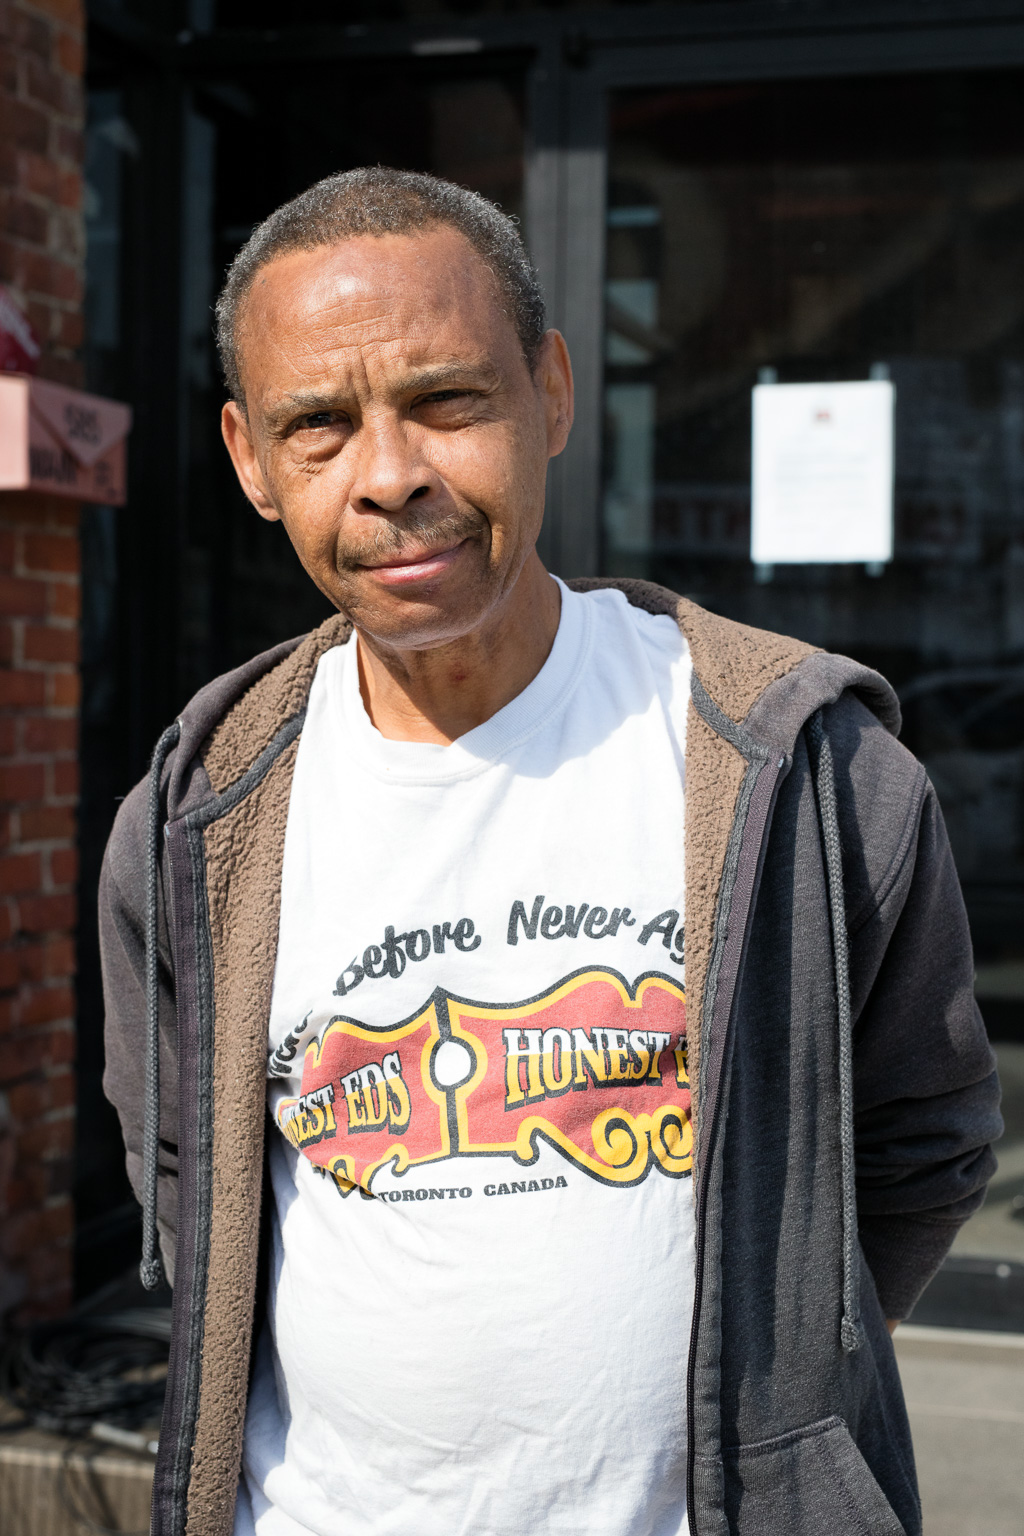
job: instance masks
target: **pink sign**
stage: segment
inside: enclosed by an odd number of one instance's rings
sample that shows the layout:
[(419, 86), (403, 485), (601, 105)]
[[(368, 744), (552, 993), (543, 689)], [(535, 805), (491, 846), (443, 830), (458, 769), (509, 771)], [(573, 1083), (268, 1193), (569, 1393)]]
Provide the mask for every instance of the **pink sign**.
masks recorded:
[(125, 441), (131, 425), (131, 409), (127, 405), (27, 376), (0, 372), (0, 489), (34, 489), (77, 499), (116, 505), (124, 504), (126, 494)]

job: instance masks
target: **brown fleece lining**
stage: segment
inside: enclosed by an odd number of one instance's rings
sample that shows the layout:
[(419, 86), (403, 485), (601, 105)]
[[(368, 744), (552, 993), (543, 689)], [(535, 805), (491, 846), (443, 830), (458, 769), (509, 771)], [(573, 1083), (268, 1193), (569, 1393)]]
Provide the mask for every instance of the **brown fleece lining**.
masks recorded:
[[(690, 703), (687, 714), (684, 859), (686, 916), (685, 935), (688, 1056), (692, 1098), (692, 1121), (695, 1138), (700, 1107), (697, 1094), (702, 1028), (702, 1007), (724, 861), (746, 763), (741, 754), (706, 724)], [(664, 588), (641, 580), (585, 578), (566, 582), (573, 591), (584, 592), (610, 587), (622, 591), (630, 604), (650, 613), (670, 615), (677, 621), (689, 644), (694, 670), (711, 698), (735, 722), (741, 722), (763, 690), (819, 648), (718, 617)]]
[[(207, 874), (213, 942), (215, 1010), (213, 1192), (209, 1270), (200, 1395), (189, 1497), (188, 1536), (230, 1536), (240, 1465), (252, 1333), (266, 1093), (265, 1072), (269, 1014), (277, 943), (284, 840), (297, 741), (287, 748), (259, 787), (205, 831)], [(745, 763), (740, 753), (712, 731), (689, 705), (686, 756), (686, 970), (691, 1081), (696, 1085), (701, 1033), (700, 1005), (710, 958), (723, 865)], [(575, 591), (617, 587), (635, 607), (676, 618), (690, 645), (694, 668), (712, 699), (735, 721), (741, 721), (766, 687), (798, 664), (814, 647), (713, 616), (682, 597), (646, 582), (587, 579), (567, 583)], [(347, 640), (352, 628), (340, 614), (328, 620), (242, 696), (211, 734), (201, 754), (211, 785), (218, 794), (241, 777), (287, 721), (305, 707), (317, 663), (326, 650)]]
[(241, 1456), (253, 1323), (266, 1108), (266, 1057), (274, 955), (277, 945), (285, 829), (297, 745), (295, 741), (284, 751), (258, 787), (225, 816), (210, 825), (204, 833), (214, 975), (213, 1136), (211, 1227), (200, 1392), (188, 1503), (187, 1536), (231, 1536)]
[(690, 703), (687, 718), (684, 857), (685, 885), (685, 973), (688, 1059), (695, 1144), (700, 1105), (698, 1101), (699, 1068), (703, 1020), (702, 1004), (713, 939), (719, 888), (737, 799), (747, 764), (739, 752), (715, 733)]
[(641, 580), (588, 578), (566, 582), (571, 589), (580, 592), (611, 587), (623, 592), (630, 604), (650, 613), (671, 615), (676, 619), (689, 644), (695, 672), (713, 701), (735, 722), (741, 722), (765, 688), (819, 649), (791, 638), (743, 625), (713, 614), (662, 587)]
[(285, 660), (261, 677), (233, 707), (208, 738), (200, 755), (213, 789), (220, 793), (239, 778), (266, 748), (286, 721), (305, 708), (317, 664), (324, 652), (348, 640), (352, 630), (350, 622), (340, 614), (332, 616), (307, 636)]

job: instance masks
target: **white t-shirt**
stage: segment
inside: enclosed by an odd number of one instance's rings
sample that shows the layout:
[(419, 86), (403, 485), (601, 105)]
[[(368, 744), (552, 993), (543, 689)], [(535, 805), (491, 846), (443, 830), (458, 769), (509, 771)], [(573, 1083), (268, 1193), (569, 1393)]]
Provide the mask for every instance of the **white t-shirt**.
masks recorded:
[(683, 975), (683, 771), (690, 656), (673, 620), (635, 610), (614, 590), (575, 595), (563, 587), (560, 626), (549, 658), (531, 685), (487, 722), (448, 746), (384, 740), (360, 700), (356, 643), (330, 650), (319, 662), (298, 752), (287, 827), (268, 1063), (273, 1211), (271, 1295), (248, 1410), (237, 1536), (675, 1536), (685, 1528), (685, 1376), (693, 1285), (693, 1211)]

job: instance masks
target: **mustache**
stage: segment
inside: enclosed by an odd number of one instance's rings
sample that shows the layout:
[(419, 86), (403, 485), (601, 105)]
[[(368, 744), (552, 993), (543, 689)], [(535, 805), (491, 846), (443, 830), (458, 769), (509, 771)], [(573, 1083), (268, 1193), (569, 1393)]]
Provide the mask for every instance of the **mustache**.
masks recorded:
[(481, 513), (470, 511), (453, 511), (440, 517), (414, 506), (402, 512), (400, 524), (383, 516), (376, 520), (367, 536), (357, 542), (348, 542), (338, 551), (337, 564), (338, 571), (351, 571), (368, 564), (376, 564), (389, 557), (399, 556), (411, 548), (428, 552), (452, 547), (467, 538), (479, 534), (485, 521)]

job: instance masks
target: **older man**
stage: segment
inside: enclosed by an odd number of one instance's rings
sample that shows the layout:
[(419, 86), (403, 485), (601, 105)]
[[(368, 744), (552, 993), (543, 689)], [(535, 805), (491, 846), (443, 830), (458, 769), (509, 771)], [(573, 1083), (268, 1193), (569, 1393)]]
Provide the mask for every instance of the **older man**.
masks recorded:
[(271, 216), (235, 260), (219, 305), (225, 440), (245, 493), (261, 517), (281, 521), (301, 561), (339, 616), (205, 687), (160, 741), (150, 777), (124, 804), (107, 853), (102, 902), (111, 1096), (122, 1116), (132, 1176), (145, 1204), (144, 1278), (157, 1279), (156, 1227), (174, 1287), (174, 1335), (153, 1513), (158, 1536), (529, 1536), (725, 1536), (913, 1535), (921, 1530), (910, 1443), (890, 1338), (982, 1195), (999, 1126), (991, 1055), (974, 1003), (967, 926), (936, 800), (920, 766), (897, 744), (898, 704), (885, 681), (852, 661), (730, 623), (646, 583), (555, 581), (537, 559), (547, 461), (564, 447), (572, 418), (571, 370), (511, 221), (478, 196), (427, 177), (377, 168), (329, 178)]

